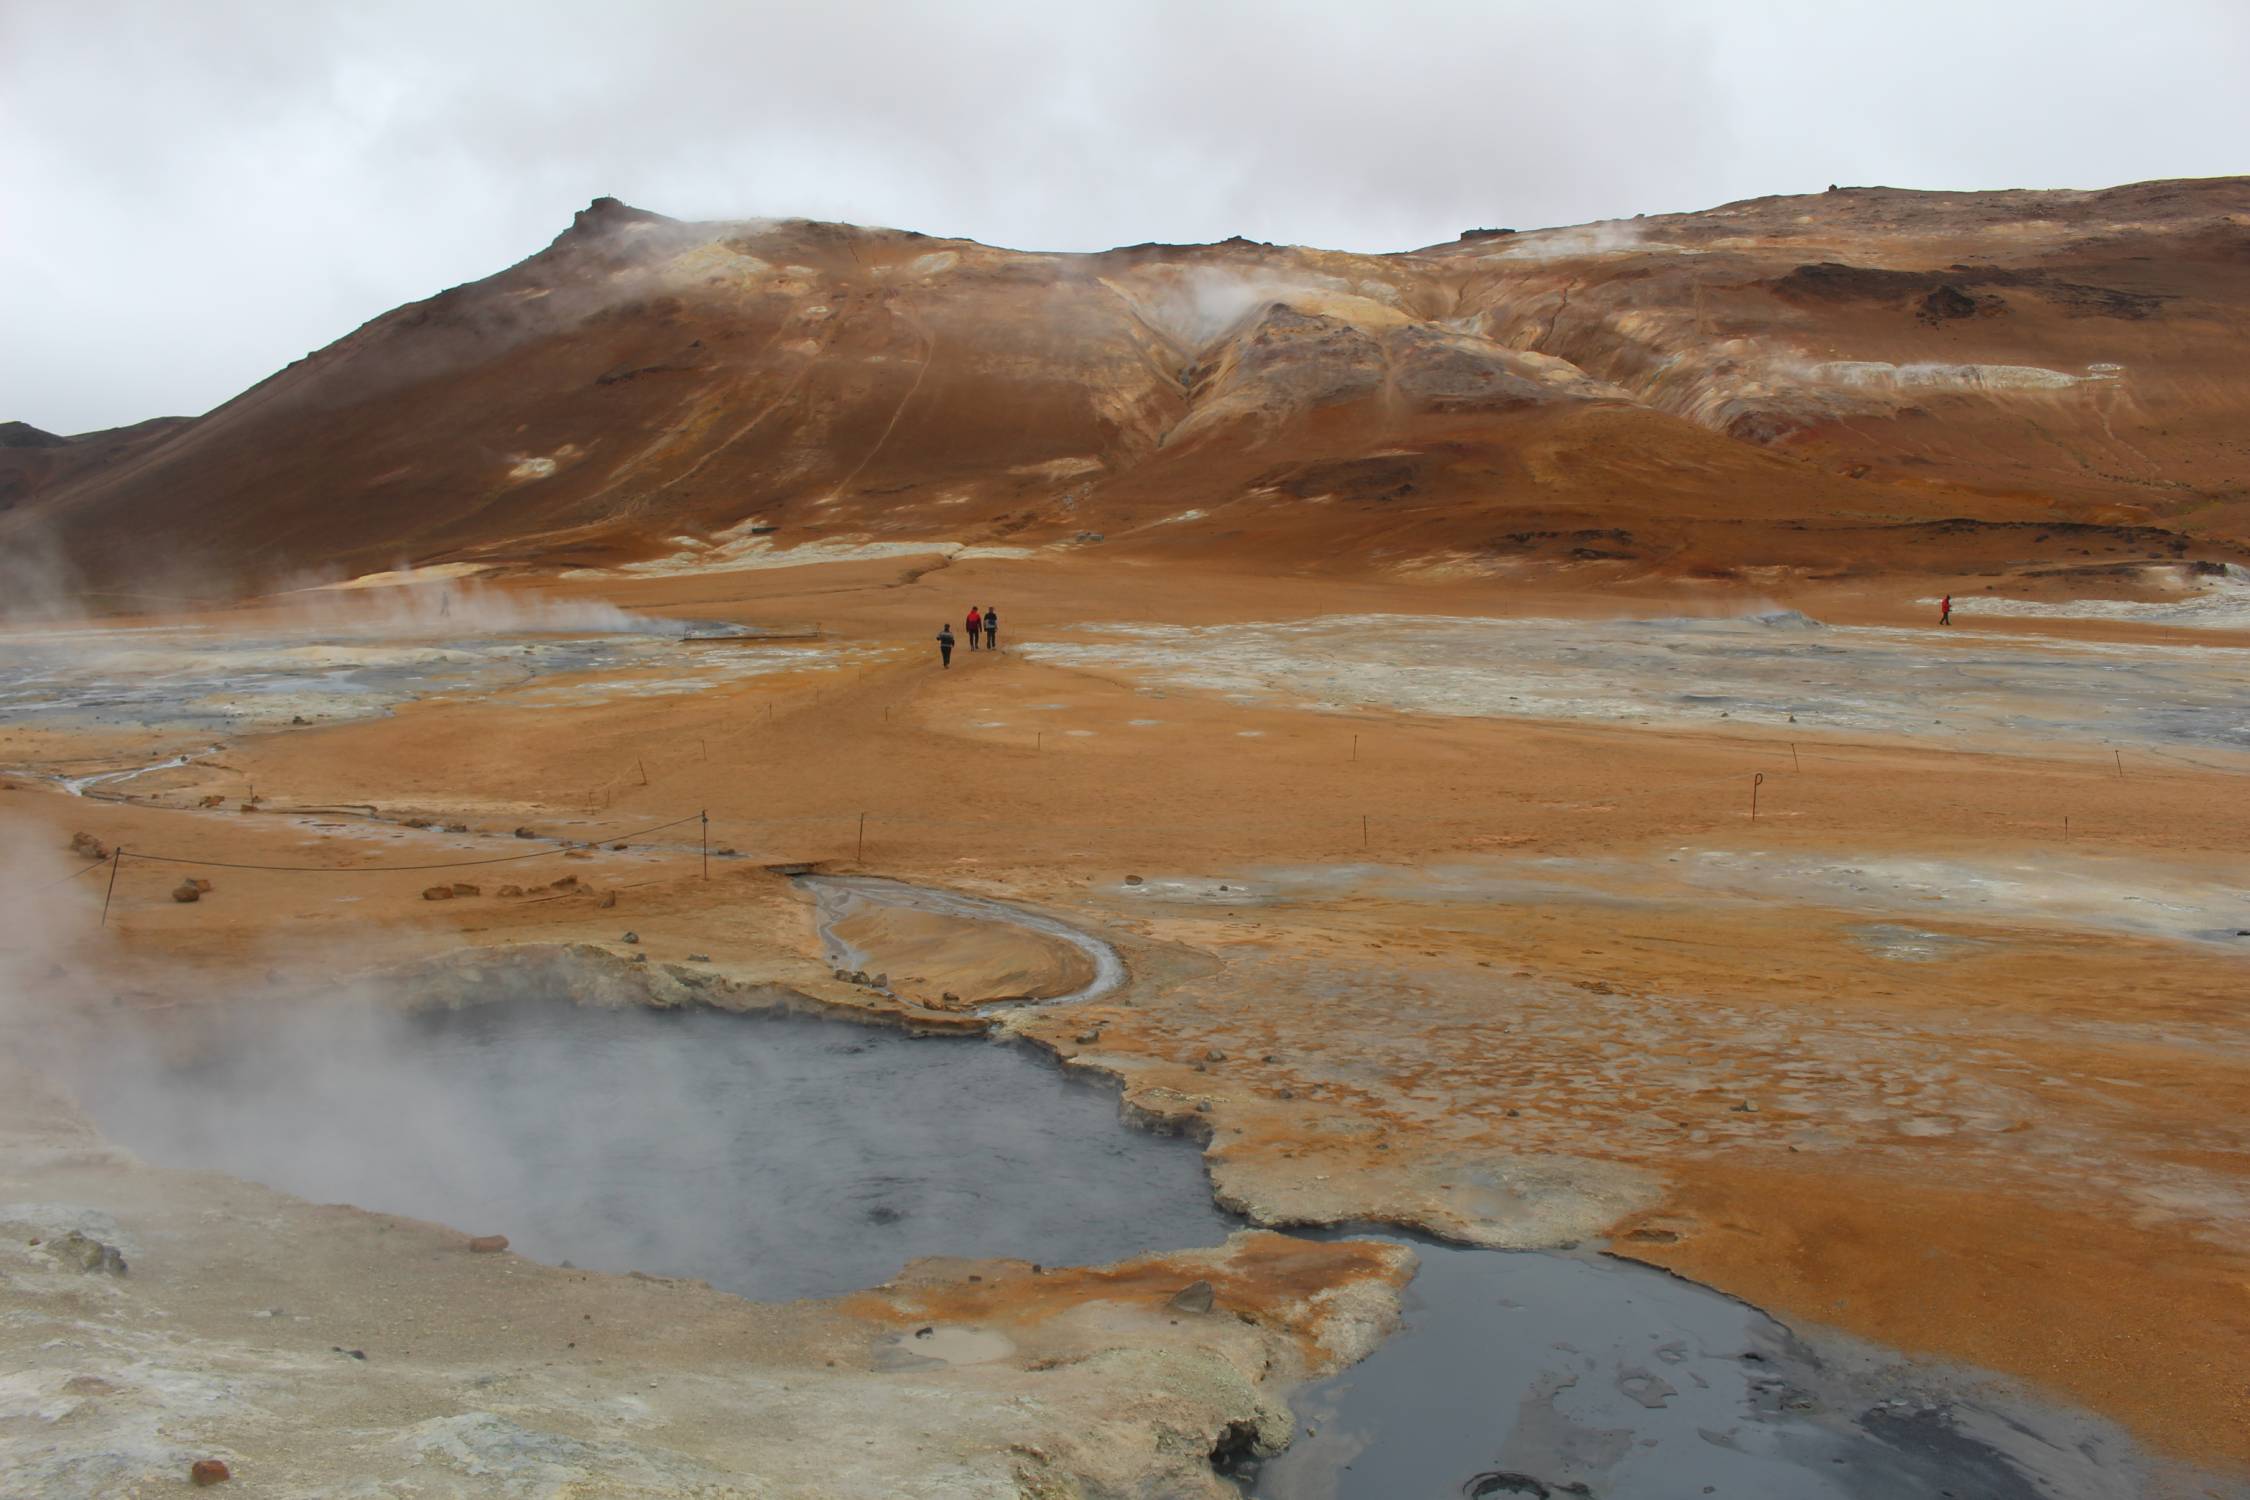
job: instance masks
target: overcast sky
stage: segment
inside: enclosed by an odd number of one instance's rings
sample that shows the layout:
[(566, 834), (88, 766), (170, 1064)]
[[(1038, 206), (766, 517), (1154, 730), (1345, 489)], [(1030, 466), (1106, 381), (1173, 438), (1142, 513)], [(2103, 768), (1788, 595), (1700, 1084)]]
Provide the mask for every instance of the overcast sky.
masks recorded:
[(2250, 171), (2250, 0), (1357, 0), (1156, 0), (773, 4), (690, 0), (0, 1), (0, 415), (68, 433), (209, 407), (393, 306), (484, 275), (539, 249), (600, 193), (680, 217), (833, 217), (1049, 250), (1231, 236), (1379, 251), (1441, 241), (1468, 227), (1571, 223), (1849, 183), (1928, 187), (2077, 186)]

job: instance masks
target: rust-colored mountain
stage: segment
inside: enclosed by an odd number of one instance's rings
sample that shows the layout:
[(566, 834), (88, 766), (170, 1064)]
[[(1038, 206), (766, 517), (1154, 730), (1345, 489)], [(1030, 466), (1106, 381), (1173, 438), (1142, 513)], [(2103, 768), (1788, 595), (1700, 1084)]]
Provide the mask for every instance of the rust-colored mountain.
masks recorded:
[(58, 442), (17, 424), (0, 447), (0, 541), (44, 540), (91, 578), (127, 577), (159, 557), (250, 585), (310, 567), (352, 571), (453, 561), (532, 566), (612, 565), (759, 538), (1073, 545), (1239, 557), (1253, 566), (1458, 575), (1550, 563), (1608, 575), (1754, 576), (2133, 556), (2241, 558), (2250, 535), (2250, 178), (2067, 192), (1924, 193), (1870, 187), (1526, 234), (1487, 229), (1411, 253), (1365, 256), (1239, 241), (1062, 256), (802, 220), (688, 224), (599, 199), (546, 249), (502, 273), (387, 314), (201, 418)]

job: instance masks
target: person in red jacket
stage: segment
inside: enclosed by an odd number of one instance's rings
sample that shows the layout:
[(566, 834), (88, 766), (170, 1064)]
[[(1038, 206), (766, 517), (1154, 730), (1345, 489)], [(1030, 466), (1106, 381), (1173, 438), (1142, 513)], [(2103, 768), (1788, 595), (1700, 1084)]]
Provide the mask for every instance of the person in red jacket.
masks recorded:
[(1940, 618), (1939, 623), (1943, 626), (1949, 626), (1952, 607), (1950, 593), (1941, 600)]
[(972, 605), (966, 617), (966, 631), (969, 649), (973, 652), (979, 649), (979, 640), (982, 627), (982, 620), (978, 608)]

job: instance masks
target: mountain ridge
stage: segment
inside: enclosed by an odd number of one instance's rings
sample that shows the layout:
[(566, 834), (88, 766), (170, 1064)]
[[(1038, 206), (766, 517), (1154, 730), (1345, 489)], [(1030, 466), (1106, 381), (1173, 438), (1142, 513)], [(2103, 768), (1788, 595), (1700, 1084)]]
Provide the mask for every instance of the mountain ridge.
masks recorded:
[[(1555, 229), (1469, 232), (1449, 244), (1378, 254), (1230, 241), (1053, 253), (804, 219), (684, 221), (600, 197), (540, 251), (498, 272), (382, 314), (201, 417), (44, 466), (52, 447), (0, 451), (0, 537), (42, 535), (87, 578), (128, 576), (152, 545), (251, 587), (295, 573), (459, 561), (501, 568), (614, 567), (697, 557), (750, 525), (795, 540), (1112, 546), (1161, 556), (1203, 552), (1256, 566), (1402, 572), (1576, 566), (1592, 577), (1918, 566), (1826, 535), (1870, 523), (2038, 521), (2167, 533), (2164, 553), (2238, 559), (2250, 530), (2241, 418), (2250, 411), (2250, 376), (2232, 354), (2250, 321), (2250, 178), (1982, 193), (1860, 187)], [(1515, 541), (1516, 537), (1625, 532), (1599, 549)]]

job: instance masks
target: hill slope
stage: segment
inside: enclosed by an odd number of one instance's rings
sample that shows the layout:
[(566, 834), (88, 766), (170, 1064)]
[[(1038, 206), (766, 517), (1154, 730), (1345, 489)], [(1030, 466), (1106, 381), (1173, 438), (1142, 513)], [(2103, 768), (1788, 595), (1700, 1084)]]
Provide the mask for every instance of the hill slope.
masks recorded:
[(447, 561), (544, 566), (711, 566), (803, 540), (1085, 545), (1240, 556), (1256, 565), (1462, 574), (1551, 563), (1611, 574), (1863, 569), (2007, 557), (2239, 556), (2249, 532), (2250, 178), (2079, 191), (1939, 194), (1863, 188), (1537, 233), (1474, 231), (1453, 243), (1382, 257), (1231, 242), (1056, 256), (804, 220), (687, 224), (598, 199), (547, 249), (494, 276), (386, 314), (200, 419), (0, 453), (0, 540), (46, 537), (92, 578), (129, 576), (156, 554), (249, 585), (312, 567), (352, 571)]

